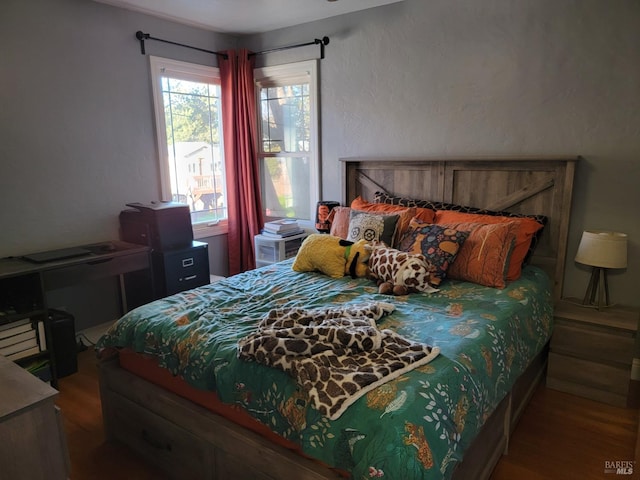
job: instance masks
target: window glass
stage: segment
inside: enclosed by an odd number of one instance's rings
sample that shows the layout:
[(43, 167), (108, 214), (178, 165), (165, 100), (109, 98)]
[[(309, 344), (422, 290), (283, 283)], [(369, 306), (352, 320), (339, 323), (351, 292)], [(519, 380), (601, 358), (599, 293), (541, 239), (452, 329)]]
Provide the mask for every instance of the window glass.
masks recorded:
[(264, 209), (267, 217), (282, 218), (286, 217), (306, 220), (310, 219), (308, 212), (310, 211), (309, 178), (311, 178), (310, 163), (308, 157), (282, 156), (276, 157), (267, 157), (263, 159), (262, 177)]
[(261, 89), (261, 108), (263, 151), (268, 153), (291, 152), (310, 152), (310, 114), (309, 85), (306, 83)]
[(304, 62), (303, 63), (257, 69), (255, 77), (257, 86), (261, 141), (260, 146), (261, 182), (264, 212), (267, 219), (288, 217), (311, 222), (315, 215), (314, 208), (318, 195), (317, 125), (315, 85), (315, 62)]
[(171, 200), (189, 205), (193, 224), (214, 223), (227, 218), (227, 210), (225, 190), (224, 154), (222, 142), (221, 101), (218, 69), (153, 57), (151, 61), (154, 84), (154, 92), (160, 159), (163, 200)]

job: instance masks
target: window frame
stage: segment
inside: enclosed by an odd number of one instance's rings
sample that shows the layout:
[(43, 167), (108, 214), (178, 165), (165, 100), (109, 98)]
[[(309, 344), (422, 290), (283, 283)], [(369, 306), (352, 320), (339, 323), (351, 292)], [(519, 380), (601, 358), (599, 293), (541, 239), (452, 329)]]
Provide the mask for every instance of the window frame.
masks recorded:
[[(161, 81), (161, 77), (168, 74), (174, 73), (184, 79), (199, 82), (205, 81), (220, 84), (220, 73), (217, 67), (203, 65), (154, 56), (149, 56), (149, 60), (152, 84), (153, 102), (156, 131), (156, 138), (158, 150), (158, 162), (160, 177), (160, 193), (162, 201), (168, 201), (172, 199), (169, 157), (163, 95)], [(208, 223), (204, 222), (192, 223), (195, 238), (198, 239), (228, 233), (228, 219), (225, 218), (216, 222)]]
[[(309, 82), (310, 128), (310, 147), (308, 155), (310, 160), (309, 197), (310, 203), (309, 220), (299, 220), (299, 224), (308, 228), (314, 228), (316, 207), (319, 198), (320, 186), (319, 127), (319, 101), (317, 74), (317, 59), (293, 63), (273, 66), (259, 67), (254, 69), (254, 75), (258, 128), (257, 148), (259, 165), (261, 169), (263, 165), (262, 158), (288, 157), (296, 154), (296, 152), (273, 153), (264, 151), (262, 137), (262, 117), (260, 92), (261, 88), (286, 85), (300, 81)], [(263, 213), (266, 221), (273, 220), (281, 217), (267, 217), (263, 205)]]

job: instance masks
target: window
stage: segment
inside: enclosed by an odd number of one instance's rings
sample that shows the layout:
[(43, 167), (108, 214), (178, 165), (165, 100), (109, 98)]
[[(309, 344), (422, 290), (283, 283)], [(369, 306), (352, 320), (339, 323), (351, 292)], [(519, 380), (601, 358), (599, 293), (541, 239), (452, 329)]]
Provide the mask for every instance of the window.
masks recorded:
[(304, 221), (313, 222), (315, 215), (315, 205), (318, 198), (318, 153), (317, 140), (318, 136), (316, 70), (316, 61), (310, 61), (293, 64), (255, 69), (254, 73), (257, 89), (258, 116), (260, 125), (259, 157), (261, 174), (262, 200), (266, 219), (289, 217)]
[(195, 230), (227, 219), (226, 191), (221, 113), (220, 77), (217, 68), (192, 64), (150, 56), (160, 164), (162, 199), (188, 204)]

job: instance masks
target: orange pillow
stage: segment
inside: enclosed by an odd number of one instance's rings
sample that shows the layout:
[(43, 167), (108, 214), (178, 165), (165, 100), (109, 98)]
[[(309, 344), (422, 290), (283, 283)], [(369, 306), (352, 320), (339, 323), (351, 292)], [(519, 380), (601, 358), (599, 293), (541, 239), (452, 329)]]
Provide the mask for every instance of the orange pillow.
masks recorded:
[(427, 208), (417, 207), (413, 207), (416, 211), (416, 218), (421, 221), (427, 223), (435, 223), (435, 211)]
[[(397, 243), (404, 233), (408, 230), (411, 219), (418, 215), (417, 208), (385, 204), (369, 203), (359, 196), (352, 201), (350, 205), (352, 209), (370, 213), (387, 214), (385, 215), (394, 214), (399, 215), (396, 234), (394, 238), (394, 244)], [(432, 210), (425, 209), (420, 210), (427, 210), (435, 214)]]
[(450, 278), (468, 281), (491, 287), (506, 288), (506, 276), (515, 240), (515, 223), (503, 223), (485, 224), (460, 222), (456, 223), (437, 224), (439, 226), (460, 231), (468, 231), (469, 235), (462, 245), (454, 261), (449, 267), (446, 275)]
[(348, 235), (349, 229), (350, 213), (351, 209), (348, 207), (337, 206), (332, 209), (327, 220), (330, 222), (330, 234), (346, 240)]
[(494, 224), (503, 223), (511, 223), (515, 224), (515, 243), (508, 268), (506, 279), (510, 281), (520, 278), (522, 266), (532, 240), (536, 232), (544, 226), (532, 218), (521, 217), (509, 217), (467, 213), (445, 210), (438, 210), (436, 213), (436, 224), (469, 223)]
[(414, 217), (425, 223), (435, 223), (435, 211), (431, 209), (419, 207), (395, 205), (382, 203), (371, 203), (364, 200), (360, 196), (351, 202), (351, 207), (359, 210), (368, 211), (372, 211), (380, 213), (385, 213), (396, 214), (400, 211), (405, 210), (410, 208), (415, 211)]

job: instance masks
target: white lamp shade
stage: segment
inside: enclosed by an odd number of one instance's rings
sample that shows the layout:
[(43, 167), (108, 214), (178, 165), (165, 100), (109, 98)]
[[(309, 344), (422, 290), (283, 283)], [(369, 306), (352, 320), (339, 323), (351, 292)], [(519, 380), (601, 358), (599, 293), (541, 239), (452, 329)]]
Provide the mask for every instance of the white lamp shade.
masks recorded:
[(589, 231), (584, 231), (581, 239), (575, 259), (576, 262), (591, 266), (605, 268), (626, 268), (627, 264), (627, 235), (623, 233), (594, 230)]

